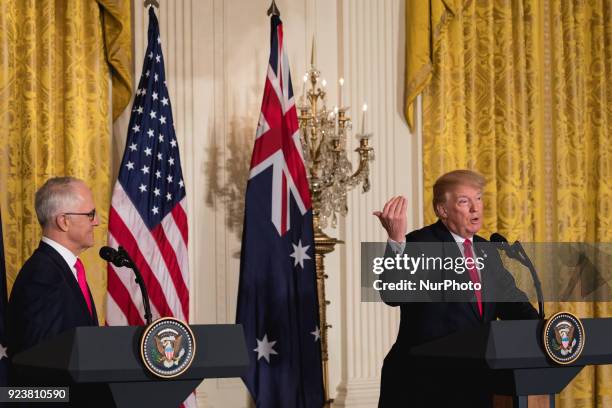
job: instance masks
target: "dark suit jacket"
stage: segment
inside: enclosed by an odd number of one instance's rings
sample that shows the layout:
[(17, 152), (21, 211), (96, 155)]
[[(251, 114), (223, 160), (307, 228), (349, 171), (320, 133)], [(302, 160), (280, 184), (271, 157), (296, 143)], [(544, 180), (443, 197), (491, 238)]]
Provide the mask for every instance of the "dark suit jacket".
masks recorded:
[(86, 302), (72, 271), (60, 254), (48, 244), (41, 242), (39, 246), (21, 269), (14, 284), (9, 300), (7, 322), (8, 348), (10, 357), (64, 331), (79, 326), (98, 326), (98, 321), (95, 306), (92, 298), (93, 318), (89, 312)]
[[(434, 302), (394, 303), (383, 295), (383, 299), (388, 305), (400, 307), (400, 327), (396, 342), (386, 357), (383, 365), (381, 383), (380, 407), (418, 407), (457, 406), (484, 407), (489, 406), (491, 396), (486, 390), (479, 373), (466, 373), (459, 378), (445, 378), (444, 374), (431, 369), (416, 368), (409, 357), (411, 347), (442, 337), (461, 330), (482, 325), (498, 318), (505, 319), (538, 319), (538, 314), (528, 301), (527, 297), (517, 288), (514, 279), (504, 267), (497, 251), (488, 251), (481, 271), (484, 299), (491, 298), (491, 293), (486, 292), (488, 286), (504, 293), (499, 296), (495, 295), (495, 299), (513, 299), (513, 302), (483, 302), (483, 317), (479, 314), (475, 300), (471, 302)], [(441, 246), (439, 256), (462, 257), (461, 253), (452, 235), (440, 220), (436, 223), (410, 233), (406, 237), (407, 243), (453, 243)], [(487, 242), (483, 237), (474, 236), (475, 247), (478, 252), (478, 242)], [(468, 274), (464, 273), (460, 279), (469, 280)]]

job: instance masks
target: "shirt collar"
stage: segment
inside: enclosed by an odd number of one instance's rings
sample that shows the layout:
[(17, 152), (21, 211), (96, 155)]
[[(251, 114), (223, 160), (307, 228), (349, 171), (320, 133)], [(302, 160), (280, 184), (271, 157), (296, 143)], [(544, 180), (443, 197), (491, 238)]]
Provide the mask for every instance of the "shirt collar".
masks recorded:
[(471, 238), (464, 238), (460, 236), (449, 230), (455, 241), (459, 244), (463, 245), (463, 244), (466, 239), (469, 239), (473, 245), (473, 237)]
[(78, 258), (68, 249), (62, 245), (55, 241), (47, 237), (43, 236), (41, 241), (49, 245), (59, 253), (69, 266), (74, 271), (74, 266)]

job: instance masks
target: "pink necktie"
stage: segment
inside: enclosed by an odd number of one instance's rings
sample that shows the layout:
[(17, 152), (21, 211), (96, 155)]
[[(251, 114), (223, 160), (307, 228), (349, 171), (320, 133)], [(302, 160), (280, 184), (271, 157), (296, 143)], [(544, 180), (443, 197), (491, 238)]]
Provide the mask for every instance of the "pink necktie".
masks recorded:
[(87, 304), (91, 317), (93, 315), (92, 310), (91, 300), (89, 294), (86, 278), (85, 269), (80, 259), (77, 258), (75, 265), (74, 265), (77, 271), (77, 279), (79, 286)]
[[(473, 255), (472, 243), (468, 238), (463, 242), (464, 252), (464, 257), (473, 259), (472, 268), (468, 269), (471, 280), (473, 284), (480, 283), (480, 280), (477, 269), (475, 265), (476, 260)], [(477, 304), (481, 318), (483, 313), (482, 308), (482, 297), (481, 290), (476, 290), (475, 292), (477, 300)]]

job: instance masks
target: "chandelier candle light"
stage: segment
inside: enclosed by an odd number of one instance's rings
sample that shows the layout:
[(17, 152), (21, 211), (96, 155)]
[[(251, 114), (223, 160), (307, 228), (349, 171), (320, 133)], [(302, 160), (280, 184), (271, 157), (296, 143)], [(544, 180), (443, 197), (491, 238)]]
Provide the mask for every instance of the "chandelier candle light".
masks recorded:
[(339, 106), (335, 106), (332, 110), (328, 110), (326, 103), (326, 88), (327, 82), (324, 78), (319, 81), (320, 74), (314, 63), (315, 48), (313, 39), (310, 69), (304, 76), (304, 81), (298, 105), (298, 118), (301, 131), (301, 140), (311, 193), (313, 208), (313, 221), (315, 244), (315, 256), (319, 303), (321, 342), (325, 396), (327, 407), (333, 400), (329, 400), (328, 373), (328, 346), (327, 329), (331, 327), (326, 320), (326, 306), (330, 303), (325, 296), (325, 278), (324, 259), (325, 255), (334, 251), (335, 245), (343, 242), (326, 234), (322, 230), (328, 226), (337, 227), (338, 215), (346, 216), (348, 212), (347, 192), (360, 184), (364, 193), (370, 190), (369, 169), (369, 162), (374, 159), (374, 151), (369, 143), (372, 133), (366, 133), (366, 118), (367, 104), (363, 104), (360, 133), (355, 134), (360, 144), (355, 150), (360, 158), (357, 170), (353, 172), (353, 166), (347, 155), (347, 139), (352, 130), (352, 122), (348, 114), (350, 107), (344, 105), (343, 94), (344, 78), (339, 78)]

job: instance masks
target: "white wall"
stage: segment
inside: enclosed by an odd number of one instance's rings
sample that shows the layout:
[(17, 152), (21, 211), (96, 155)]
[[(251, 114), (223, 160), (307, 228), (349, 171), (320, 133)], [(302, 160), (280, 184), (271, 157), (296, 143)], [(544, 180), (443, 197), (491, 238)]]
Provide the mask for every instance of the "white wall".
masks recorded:
[[(331, 393), (338, 406), (376, 406), (382, 360), (395, 338), (399, 318), (397, 312), (381, 304), (360, 302), (359, 254), (361, 242), (386, 239), (371, 211), (382, 207), (387, 197), (398, 194), (407, 195), (413, 204), (409, 210), (409, 228), (420, 224), (421, 204), (420, 138), (410, 134), (403, 118), (404, 32), (404, 2), (400, 0), (277, 0), (281, 13), (294, 83), (299, 84), (309, 62), (312, 37), (316, 38), (316, 64), (328, 82), (329, 101), (336, 101), (338, 77), (345, 77), (345, 98), (358, 114), (363, 102), (367, 100), (370, 129), (374, 134), (372, 143), (376, 150), (376, 158), (371, 167), (372, 190), (364, 195), (357, 189), (349, 196), (349, 214), (336, 231), (332, 229), (327, 233), (346, 241), (327, 260), (329, 312), (330, 368)], [(190, 235), (191, 322), (200, 324), (234, 322), (235, 315), (244, 188), (246, 184), (252, 144), (258, 119), (269, 51), (269, 20), (265, 13), (270, 2), (261, 0), (160, 0), (159, 17), (168, 84), (188, 195)], [(240, 380), (206, 380), (198, 390), (198, 402), (200, 407), (245, 407), (249, 404), (246, 390)], [(135, 77), (138, 82), (145, 48), (148, 19), (146, 11), (139, 0), (134, 3)], [(115, 123), (113, 145), (114, 163), (117, 168), (124, 146), (128, 118), (127, 113)]]

